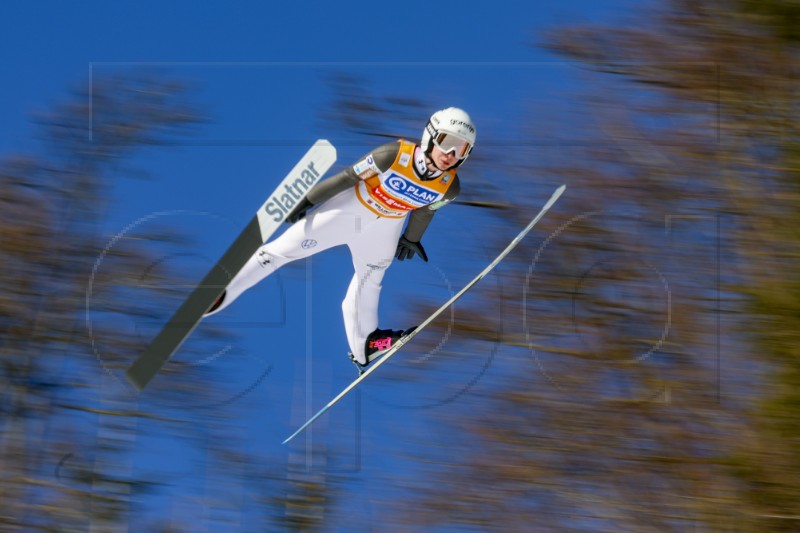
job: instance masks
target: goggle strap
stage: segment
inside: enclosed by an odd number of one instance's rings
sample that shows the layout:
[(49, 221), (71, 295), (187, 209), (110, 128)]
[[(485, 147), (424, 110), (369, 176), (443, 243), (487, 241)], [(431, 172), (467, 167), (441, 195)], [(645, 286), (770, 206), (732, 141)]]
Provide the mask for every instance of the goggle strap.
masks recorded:
[(437, 132), (433, 125), (429, 122), (426, 126), (426, 129), (429, 134), (431, 137), (431, 139), (435, 139)]

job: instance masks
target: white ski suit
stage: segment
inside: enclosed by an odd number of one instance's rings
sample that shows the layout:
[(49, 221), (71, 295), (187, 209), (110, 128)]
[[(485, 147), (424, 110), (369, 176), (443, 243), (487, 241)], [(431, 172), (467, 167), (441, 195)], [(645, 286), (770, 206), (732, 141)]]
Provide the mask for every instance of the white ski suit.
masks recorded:
[(419, 243), (436, 210), (456, 197), (460, 190), (458, 178), (454, 171), (430, 171), (421, 148), (411, 142), (400, 140), (380, 147), (350, 167), (315, 186), (308, 194), (308, 201), (317, 206), (307, 217), (294, 224), (278, 238), (262, 246), (228, 285), (222, 305), (209, 314), (215, 314), (229, 305), (242, 293), (289, 262), (309, 256), (338, 245), (347, 245), (351, 253), (355, 271), (342, 305), (345, 329), (351, 352), (360, 363), (366, 363), (365, 342), (368, 335), (378, 327), (378, 305), (384, 273), (395, 255), (406, 218), (408, 223), (403, 237), (414, 243)]

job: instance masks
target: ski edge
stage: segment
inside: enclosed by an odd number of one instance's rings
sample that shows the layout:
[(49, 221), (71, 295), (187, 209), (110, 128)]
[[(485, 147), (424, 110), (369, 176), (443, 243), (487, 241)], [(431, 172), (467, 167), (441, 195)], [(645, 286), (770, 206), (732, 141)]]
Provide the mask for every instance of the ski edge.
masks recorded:
[(463, 288), (427, 318), (408, 335), (403, 337), (381, 357), (341, 392), (329, 402), (291, 435), (281, 443), (285, 445), (305, 430), (376, 370), (386, 362), (398, 351), (428, 325), (482, 279), (504, 259), (522, 240), (550, 209), (565, 191), (567, 185), (561, 185), (554, 192), (540, 211), (528, 224), (491, 263)]

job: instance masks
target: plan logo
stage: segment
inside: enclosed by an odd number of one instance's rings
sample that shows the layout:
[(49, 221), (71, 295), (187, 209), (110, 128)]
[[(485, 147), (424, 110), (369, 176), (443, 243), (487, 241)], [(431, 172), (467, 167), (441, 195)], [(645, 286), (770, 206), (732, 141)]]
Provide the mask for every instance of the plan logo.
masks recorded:
[(387, 179), (387, 184), (390, 189), (396, 192), (402, 192), (406, 190), (409, 186), (409, 182), (403, 178), (397, 175), (394, 175)]
[(426, 205), (437, 200), (441, 196), (437, 193), (414, 183), (399, 175), (394, 174), (385, 181), (388, 190), (397, 196), (403, 198), (410, 200), (417, 204)]

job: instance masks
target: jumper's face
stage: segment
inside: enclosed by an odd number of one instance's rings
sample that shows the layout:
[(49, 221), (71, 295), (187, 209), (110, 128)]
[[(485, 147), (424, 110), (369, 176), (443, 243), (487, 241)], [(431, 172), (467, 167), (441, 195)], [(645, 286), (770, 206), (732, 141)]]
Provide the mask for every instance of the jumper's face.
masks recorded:
[(433, 146), (430, 155), (435, 166), (441, 171), (447, 170), (457, 163), (459, 159), (458, 159), (453, 151), (445, 153), (436, 146)]

